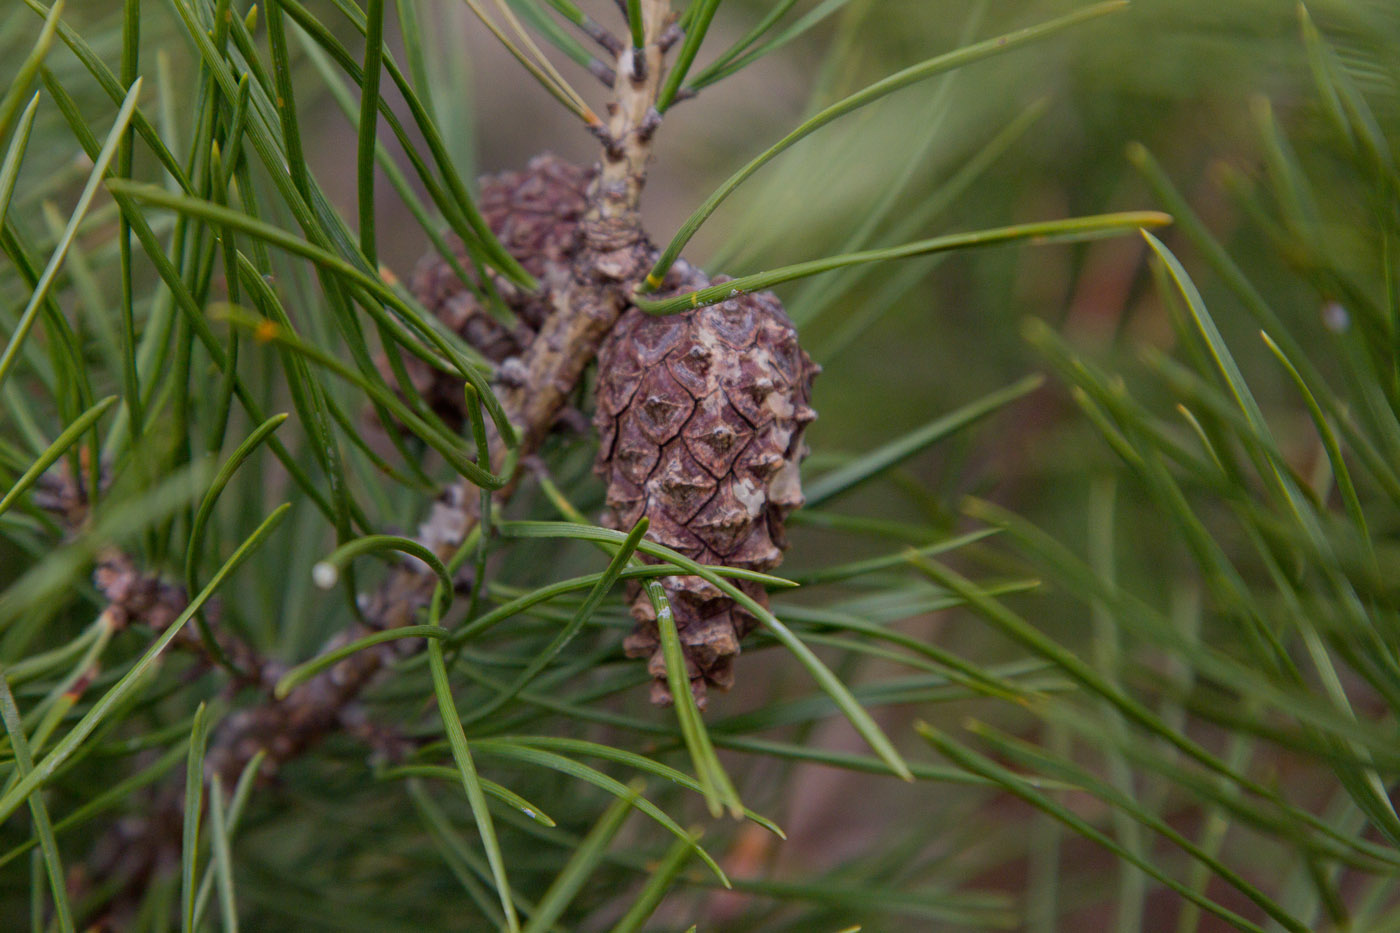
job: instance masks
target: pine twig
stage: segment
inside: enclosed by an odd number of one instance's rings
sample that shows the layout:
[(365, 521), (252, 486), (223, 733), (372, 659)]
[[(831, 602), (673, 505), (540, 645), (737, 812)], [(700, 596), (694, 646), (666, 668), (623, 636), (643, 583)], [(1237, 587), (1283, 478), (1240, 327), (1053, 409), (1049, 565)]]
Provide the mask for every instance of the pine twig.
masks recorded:
[[(661, 37), (674, 18), (668, 0), (643, 0), (646, 67), (633, 71), (630, 48), (623, 51), (615, 73), (601, 169), (588, 194), (589, 207), (580, 225), (581, 248), (565, 275), (543, 277), (543, 282), (563, 281), (547, 296), (552, 310), (508, 382), (497, 387), (501, 405), (518, 434), (517, 446), (509, 450), (497, 432), (490, 435), (492, 469), (498, 471), (533, 454), (564, 411), (581, 377), (654, 259), (654, 251), (643, 231), (637, 211), (658, 119), (654, 106), (663, 74)], [(220, 644), (241, 671), (248, 672), (264, 699), (226, 717), (210, 738), (205, 771), (230, 787), (251, 761), (261, 755), (260, 778), (271, 778), (283, 764), (314, 747), (333, 732), (364, 733), (364, 718), (355, 705), (360, 694), (391, 660), (421, 644), (417, 639), (399, 639), (354, 654), (278, 699), (273, 690), (283, 666), (266, 662), (238, 640), (221, 633)], [(361, 637), (371, 630), (408, 626), (428, 603), (439, 580), (419, 561), (400, 563), (364, 601), (365, 624), (354, 623), (332, 639), (327, 651)], [(126, 613), (178, 614), (186, 599), (183, 589), (140, 574), (130, 557), (113, 553), (104, 561), (105, 595)], [(463, 480), (443, 491), (420, 527), (418, 541), (445, 559), (458, 549), (477, 524), (482, 500), (478, 488)], [(179, 823), (153, 816), (137, 830), (123, 825), (121, 848), (153, 852), (169, 851), (168, 835)], [(139, 895), (139, 878), (113, 897)], [(517, 487), (514, 481), (495, 495), (503, 503)], [(203, 654), (205, 646), (193, 635), (187, 647)], [(98, 913), (115, 917), (120, 909), (108, 903)], [(114, 841), (102, 840), (94, 852), (109, 851)], [(158, 859), (141, 863), (151, 872)]]
[[(514, 379), (498, 391), (502, 407), (519, 434), (517, 451), (508, 450), (497, 433), (491, 436), (492, 470), (504, 469), (511, 456), (531, 456), (556, 422), (604, 337), (629, 303), (633, 287), (644, 276), (653, 253), (637, 214), (655, 127), (654, 104), (660, 85), (662, 54), (657, 40), (671, 19), (665, 0), (647, 0), (643, 7), (648, 43), (643, 51), (649, 59), (645, 80), (634, 81), (630, 67), (618, 67), (608, 135), (613, 144), (604, 148), (602, 168), (589, 193), (589, 208), (581, 224), (582, 246), (563, 285), (551, 297), (553, 310), (523, 355)], [(400, 640), (355, 654), (285, 696), (233, 714), (212, 737), (208, 760), (229, 780), (261, 749), (267, 752), (263, 767), (270, 773), (336, 728), (345, 709), (405, 643)], [(409, 625), (430, 600), (438, 580), (417, 561), (398, 566), (366, 603), (365, 617), (377, 629)], [(477, 524), (480, 498), (476, 487), (462, 480), (439, 497), (419, 531), (419, 541), (446, 560), (453, 554)], [(354, 626), (336, 637), (330, 649), (368, 633), (362, 626)], [(503, 502), (514, 492), (514, 482), (497, 494)]]

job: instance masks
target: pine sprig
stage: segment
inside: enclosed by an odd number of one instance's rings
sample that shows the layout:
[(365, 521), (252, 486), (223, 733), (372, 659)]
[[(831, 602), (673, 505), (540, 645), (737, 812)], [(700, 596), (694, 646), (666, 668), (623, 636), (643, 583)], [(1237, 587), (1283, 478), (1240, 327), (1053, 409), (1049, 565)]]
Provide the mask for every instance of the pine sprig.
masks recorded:
[[(1135, 9), (1105, 24), (1095, 48), (1044, 45), (1048, 58), (998, 55), (1123, 5), (1089, 5), (1049, 23), (978, 42), (984, 5), (974, 4), (960, 37), (922, 9), (824, 0), (770, 5), (621, 3), (606, 27), (568, 0), (476, 2), (528, 70), (501, 71), (485, 93), (512, 93), (541, 82), (572, 121), (593, 126), (601, 169), (575, 237), (584, 257), (533, 274), (474, 187), (462, 129), (476, 112), (444, 59), (460, 38), (422, 5), (124, 1), (105, 14), (32, 0), (0, 13), (0, 915), (21, 924), (76, 929), (1070, 927), (1113, 912), (1122, 929), (1182, 902), (1189, 931), (1207, 915), (1248, 930), (1393, 927), (1400, 680), (1390, 544), (1399, 486), (1394, 55), (1400, 22), (1379, 6), (1294, 16), (1249, 6), (1221, 57), (1173, 60), (1175, 11)], [(601, 335), (622, 313), (679, 313), (808, 276), (790, 310), (827, 369), (790, 563), (782, 574), (704, 565), (647, 539), (595, 526), (601, 493), (585, 470), (595, 442), (567, 426), (589, 405), (589, 371)], [(830, 73), (956, 48), (831, 103), (819, 89), (804, 120), (724, 184), (658, 258), (638, 210), (656, 138), (699, 155), (704, 138), (733, 130), (741, 148), (750, 128), (674, 105), (776, 53), (799, 57), (832, 33)], [(662, 624), (676, 711), (656, 712), (639, 699), (648, 676), (619, 649), (629, 623), (618, 584), (653, 591), (665, 620), (667, 577), (701, 575), (764, 625), (744, 645), (744, 664), (762, 673), (702, 717), (688, 690), (682, 633)], [(540, 298), (554, 313), (518, 366), (480, 352), (390, 268), (418, 242), (482, 305)], [(633, 299), (650, 272), (656, 285), (701, 222), (745, 179), (766, 192), (737, 206), (753, 215), (721, 250), (732, 257), (777, 241), (791, 255), (748, 267), (771, 270), (665, 299)], [(1164, 75), (1194, 65), (1193, 88), (1264, 73), (1255, 35), (1272, 49), (1260, 87), (1291, 89), (1220, 132), (1248, 168), (1190, 179), (1209, 154), (1180, 129), (1200, 108)], [(788, 148), (872, 197), (750, 176)], [(917, 122), (888, 137), (866, 105), (943, 74)], [(1099, 238), (1161, 224), (1165, 214), (1122, 210), (1104, 192), (1132, 192), (1134, 170), (1176, 224), (1157, 238)], [(1128, 150), (1117, 139), (1059, 162), (1066, 137), (1106, 136), (1104, 114), (1152, 137)], [(335, 152), (319, 136), (322, 90), (330, 90), (355, 142)], [(1123, 119), (1129, 73), (1173, 133)], [(615, 108), (588, 101), (564, 76), (575, 65), (603, 78)], [(1019, 329), (1055, 378), (1027, 377), (1008, 346)], [(459, 430), (419, 375), (462, 387)], [(811, 828), (849, 812), (856, 828), (831, 850)], [(1052, 247), (943, 258), (964, 246), (1048, 242)], [(770, 870), (780, 845), (822, 871)], [(854, 728), (865, 750), (825, 746), (829, 730)], [(1029, 876), (1023, 894), (987, 889), (986, 878)], [(816, 768), (837, 776), (836, 798), (807, 781)], [(956, 66), (985, 61), (975, 82), (946, 80)], [(1071, 203), (1080, 219), (1025, 222)], [(1040, 824), (1003, 805), (1012, 796), (1041, 813)], [(832, 148), (794, 146), (823, 127)], [(1005, 87), (1046, 94), (1029, 108)]]

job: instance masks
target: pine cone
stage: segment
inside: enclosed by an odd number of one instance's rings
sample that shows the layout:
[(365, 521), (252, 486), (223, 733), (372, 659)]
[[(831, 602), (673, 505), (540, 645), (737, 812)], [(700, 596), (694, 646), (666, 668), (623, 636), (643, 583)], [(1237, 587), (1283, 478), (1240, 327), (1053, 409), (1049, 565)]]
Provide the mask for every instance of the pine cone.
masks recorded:
[[(784, 519), (802, 503), (798, 463), (807, 452), (801, 434), (816, 415), (809, 403), (812, 380), (819, 369), (799, 347), (795, 330), (777, 298), (768, 293), (742, 296), (683, 315), (656, 318), (634, 308), (626, 312), (600, 351), (595, 422), (602, 440), (595, 469), (608, 482), (606, 522), (615, 529), (630, 529), (643, 514), (650, 520), (649, 537), (700, 562), (760, 570), (776, 567), (786, 546)], [(698, 576), (663, 578), (686, 657), (692, 690), (703, 707), (708, 685), (727, 690), (733, 684), (733, 661), (742, 638), (755, 627), (756, 619)], [(633, 582), (628, 589), (636, 628), (623, 644), (628, 656), (649, 658), (653, 703), (671, 702), (654, 613), (646, 594)], [(688, 292), (711, 284), (699, 271), (679, 262), (667, 284)], [(766, 606), (766, 593), (758, 583), (736, 583), (748, 595)]]
[[(538, 292), (526, 292), (492, 271), (489, 281), (518, 322), (509, 327), (486, 310), (480, 282), (464, 283), (441, 256), (434, 252), (423, 257), (410, 279), (409, 289), (424, 306), (490, 361), (500, 363), (523, 352), (549, 311), (549, 293), (557, 278), (567, 274), (578, 245), (578, 225), (587, 207), (586, 193), (597, 170), (578, 167), (547, 153), (532, 158), (524, 171), (503, 173), (481, 179), (478, 204), (487, 223), (509, 253), (542, 284)], [(459, 430), (464, 423), (462, 380), (414, 358), (405, 357), (404, 363), (416, 389), (446, 423)], [(470, 272), (473, 268), (460, 239), (453, 235), (449, 240), (459, 264)], [(385, 361), (380, 370), (392, 385), (393, 376)]]

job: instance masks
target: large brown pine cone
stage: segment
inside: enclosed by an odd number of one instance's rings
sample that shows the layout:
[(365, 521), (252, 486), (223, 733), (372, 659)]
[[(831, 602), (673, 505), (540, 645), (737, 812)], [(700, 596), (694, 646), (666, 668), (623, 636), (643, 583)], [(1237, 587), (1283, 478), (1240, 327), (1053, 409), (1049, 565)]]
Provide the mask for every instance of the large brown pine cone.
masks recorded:
[[(802, 503), (798, 463), (807, 452), (801, 434), (816, 415), (809, 404), (812, 381), (819, 369), (798, 345), (796, 331), (776, 297), (767, 294), (745, 295), (683, 315), (655, 317), (634, 308), (626, 312), (600, 350), (595, 421), (601, 440), (596, 469), (607, 482), (607, 524), (629, 530), (643, 514), (651, 521), (648, 537), (703, 563), (766, 571), (779, 563), (786, 544), (783, 527), (786, 516)], [(699, 577), (663, 578), (686, 657), (692, 690), (702, 706), (708, 685), (728, 689), (733, 683), (733, 660), (757, 620)], [(653, 607), (643, 591), (634, 583), (629, 591), (636, 627), (624, 644), (629, 656), (649, 658), (653, 702), (670, 702)], [(667, 280), (677, 290), (689, 291), (716, 283), (682, 262)], [(759, 584), (739, 582), (744, 592), (766, 605), (766, 593)]]
[[(537, 293), (524, 292), (498, 274), (490, 272), (489, 281), (517, 321), (514, 326), (505, 325), (486, 309), (481, 282), (464, 283), (444, 258), (433, 252), (421, 259), (409, 282), (410, 290), (425, 307), (489, 360), (499, 363), (522, 353), (548, 313), (549, 293), (556, 277), (566, 276), (578, 247), (578, 225), (587, 207), (587, 191), (597, 170), (576, 166), (548, 153), (533, 157), (525, 169), (482, 178), (478, 203), (487, 223), (509, 253), (543, 286)], [(403, 360), (416, 389), (446, 423), (459, 429), (464, 422), (463, 380), (412, 357)], [(468, 272), (475, 271), (459, 237), (448, 238), (459, 264)], [(383, 369), (386, 379), (393, 380), (385, 362)]]

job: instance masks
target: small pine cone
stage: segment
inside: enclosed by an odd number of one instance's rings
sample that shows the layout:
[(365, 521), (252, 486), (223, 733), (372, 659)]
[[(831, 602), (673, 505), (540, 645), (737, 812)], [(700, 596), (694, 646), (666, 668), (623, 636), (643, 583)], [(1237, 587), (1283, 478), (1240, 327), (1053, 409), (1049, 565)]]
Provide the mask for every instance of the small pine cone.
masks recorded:
[[(768, 571), (780, 562), (786, 541), (782, 527), (788, 514), (803, 503), (798, 465), (807, 452), (801, 434), (816, 415), (810, 405), (811, 382), (819, 369), (799, 347), (795, 330), (778, 299), (765, 293), (742, 296), (682, 315), (655, 318), (633, 307), (625, 313), (600, 350), (595, 423), (602, 439), (595, 469), (608, 483), (606, 522), (613, 528), (628, 530), (644, 515), (650, 520), (649, 537), (702, 563)], [(699, 577), (663, 578), (687, 661), (692, 690), (703, 707), (707, 686), (729, 689), (740, 641), (757, 623), (752, 616)], [(654, 611), (644, 592), (634, 583), (628, 588), (636, 628), (623, 644), (628, 656), (648, 658), (653, 702), (670, 702)], [(667, 284), (687, 291), (713, 284), (694, 268), (679, 262)], [(743, 592), (766, 606), (766, 593), (759, 584), (737, 581)]]
[[(551, 288), (567, 273), (578, 246), (578, 225), (587, 207), (587, 193), (596, 169), (576, 166), (547, 153), (532, 158), (525, 170), (483, 177), (478, 204), (487, 223), (509, 253), (542, 284), (539, 292), (526, 292), (492, 271), (490, 281), (518, 322), (514, 327), (505, 325), (485, 308), (479, 282), (465, 283), (436, 251), (423, 256), (410, 279), (409, 289), (422, 304), (486, 358), (497, 363), (521, 354), (548, 313)], [(447, 424), (460, 429), (464, 422), (462, 379), (405, 355), (404, 364), (416, 389)], [(460, 239), (453, 235), (448, 239), (459, 265), (469, 272), (474, 268)], [(386, 361), (381, 361), (381, 372), (392, 385), (394, 379)]]
[(587, 194), (597, 168), (576, 166), (548, 153), (532, 158), (523, 172), (508, 172), (482, 178), (479, 206), (487, 222), (504, 247), (543, 286), (539, 292), (527, 293), (497, 275), (492, 279), (505, 302), (533, 335), (549, 312), (548, 294), (567, 277), (579, 244), (579, 224), (588, 207)]

